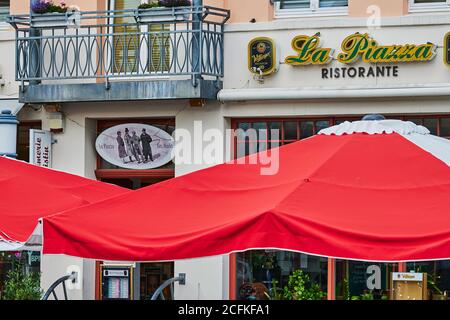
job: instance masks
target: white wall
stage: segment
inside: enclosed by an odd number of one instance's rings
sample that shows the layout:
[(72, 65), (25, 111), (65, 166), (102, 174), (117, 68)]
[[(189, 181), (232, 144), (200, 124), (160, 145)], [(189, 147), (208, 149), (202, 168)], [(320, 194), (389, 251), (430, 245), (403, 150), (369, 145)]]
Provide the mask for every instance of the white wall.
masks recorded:
[[(178, 284), (175, 285), (175, 299), (200, 300), (208, 299), (217, 300), (228, 299), (228, 256), (209, 257), (209, 258), (178, 261), (175, 262), (175, 275), (182, 273), (186, 273), (186, 284), (182, 286)], [(176, 129), (182, 128), (195, 133), (195, 122), (202, 124), (202, 133), (209, 129), (218, 129), (223, 132), (230, 127), (223, 114), (223, 106), (215, 102), (207, 103), (206, 108), (187, 109), (179, 113), (176, 119)], [(195, 163), (191, 164), (176, 165), (176, 177), (185, 174), (211, 166), (213, 164)], [(222, 147), (225, 155), (225, 141), (222, 139)], [(199, 149), (195, 148), (193, 153), (200, 151), (204, 148)], [(196, 139), (194, 143), (202, 142)]]

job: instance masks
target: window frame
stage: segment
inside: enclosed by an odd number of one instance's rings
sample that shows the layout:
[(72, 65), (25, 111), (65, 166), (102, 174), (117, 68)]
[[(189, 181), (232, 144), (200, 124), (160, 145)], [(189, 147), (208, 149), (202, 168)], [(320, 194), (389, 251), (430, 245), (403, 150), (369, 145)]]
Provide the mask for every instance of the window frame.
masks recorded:
[(321, 0), (310, 0), (310, 8), (286, 9), (281, 9), (281, 1), (275, 2), (274, 5), (274, 18), (284, 18), (307, 17), (330, 16), (339, 16), (348, 15), (348, 6), (344, 7), (328, 7), (320, 8), (319, 1)]
[(445, 3), (435, 2), (437, 3), (415, 3), (415, 0), (408, 0), (409, 10), (410, 13), (423, 12), (433, 12), (446, 11), (450, 11), (450, 0), (446, 0)]

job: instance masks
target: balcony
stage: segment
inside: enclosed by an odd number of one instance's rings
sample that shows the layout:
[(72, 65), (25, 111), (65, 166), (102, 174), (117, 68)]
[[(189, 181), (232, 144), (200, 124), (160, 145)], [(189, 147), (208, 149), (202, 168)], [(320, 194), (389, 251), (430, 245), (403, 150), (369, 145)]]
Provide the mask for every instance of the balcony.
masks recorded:
[(121, 101), (175, 99), (216, 99), (217, 93), (222, 88), (222, 78), (224, 74), (224, 25), (231, 15), (228, 10), (206, 6), (140, 10), (76, 12), (62, 14), (32, 15), (18, 15), (8, 17), (8, 21), (16, 30), (16, 80), (21, 83), (20, 101), (24, 103), (54, 103), (100, 101)]

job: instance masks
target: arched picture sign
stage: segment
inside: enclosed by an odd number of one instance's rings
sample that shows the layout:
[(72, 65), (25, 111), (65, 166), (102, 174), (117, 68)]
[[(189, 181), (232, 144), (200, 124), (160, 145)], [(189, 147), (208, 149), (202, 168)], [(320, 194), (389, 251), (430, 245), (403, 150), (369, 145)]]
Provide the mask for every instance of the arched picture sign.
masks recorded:
[(153, 126), (143, 124), (129, 123), (115, 126), (107, 129), (100, 134), (96, 141), (96, 149), (99, 155), (106, 161), (121, 168), (146, 170), (160, 167), (172, 161), (172, 151), (175, 145), (174, 139), (165, 131)]

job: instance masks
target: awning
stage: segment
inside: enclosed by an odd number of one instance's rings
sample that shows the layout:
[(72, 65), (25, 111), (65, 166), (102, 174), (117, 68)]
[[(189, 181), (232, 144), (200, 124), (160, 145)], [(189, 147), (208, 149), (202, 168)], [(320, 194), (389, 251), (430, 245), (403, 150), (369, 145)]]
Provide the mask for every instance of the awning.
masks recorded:
[(116, 196), (130, 190), (108, 184), (47, 168), (40, 167), (16, 160), (0, 156), (0, 251), (10, 251), (22, 249), (38, 249), (41, 243), (40, 236), (30, 237), (40, 218)]
[(324, 130), (318, 135), (274, 150), (279, 152), (279, 171), (274, 175), (261, 175), (261, 169), (268, 167), (266, 163), (250, 164), (225, 164), (189, 174), (130, 193), (43, 219), (44, 254), (61, 254), (103, 260), (148, 261), (174, 260), (212, 256), (251, 249), (268, 248), (294, 251), (329, 257), (371, 261), (397, 261), (450, 259), (450, 141), (430, 135), (426, 128), (407, 122), (386, 120), (346, 123)]

